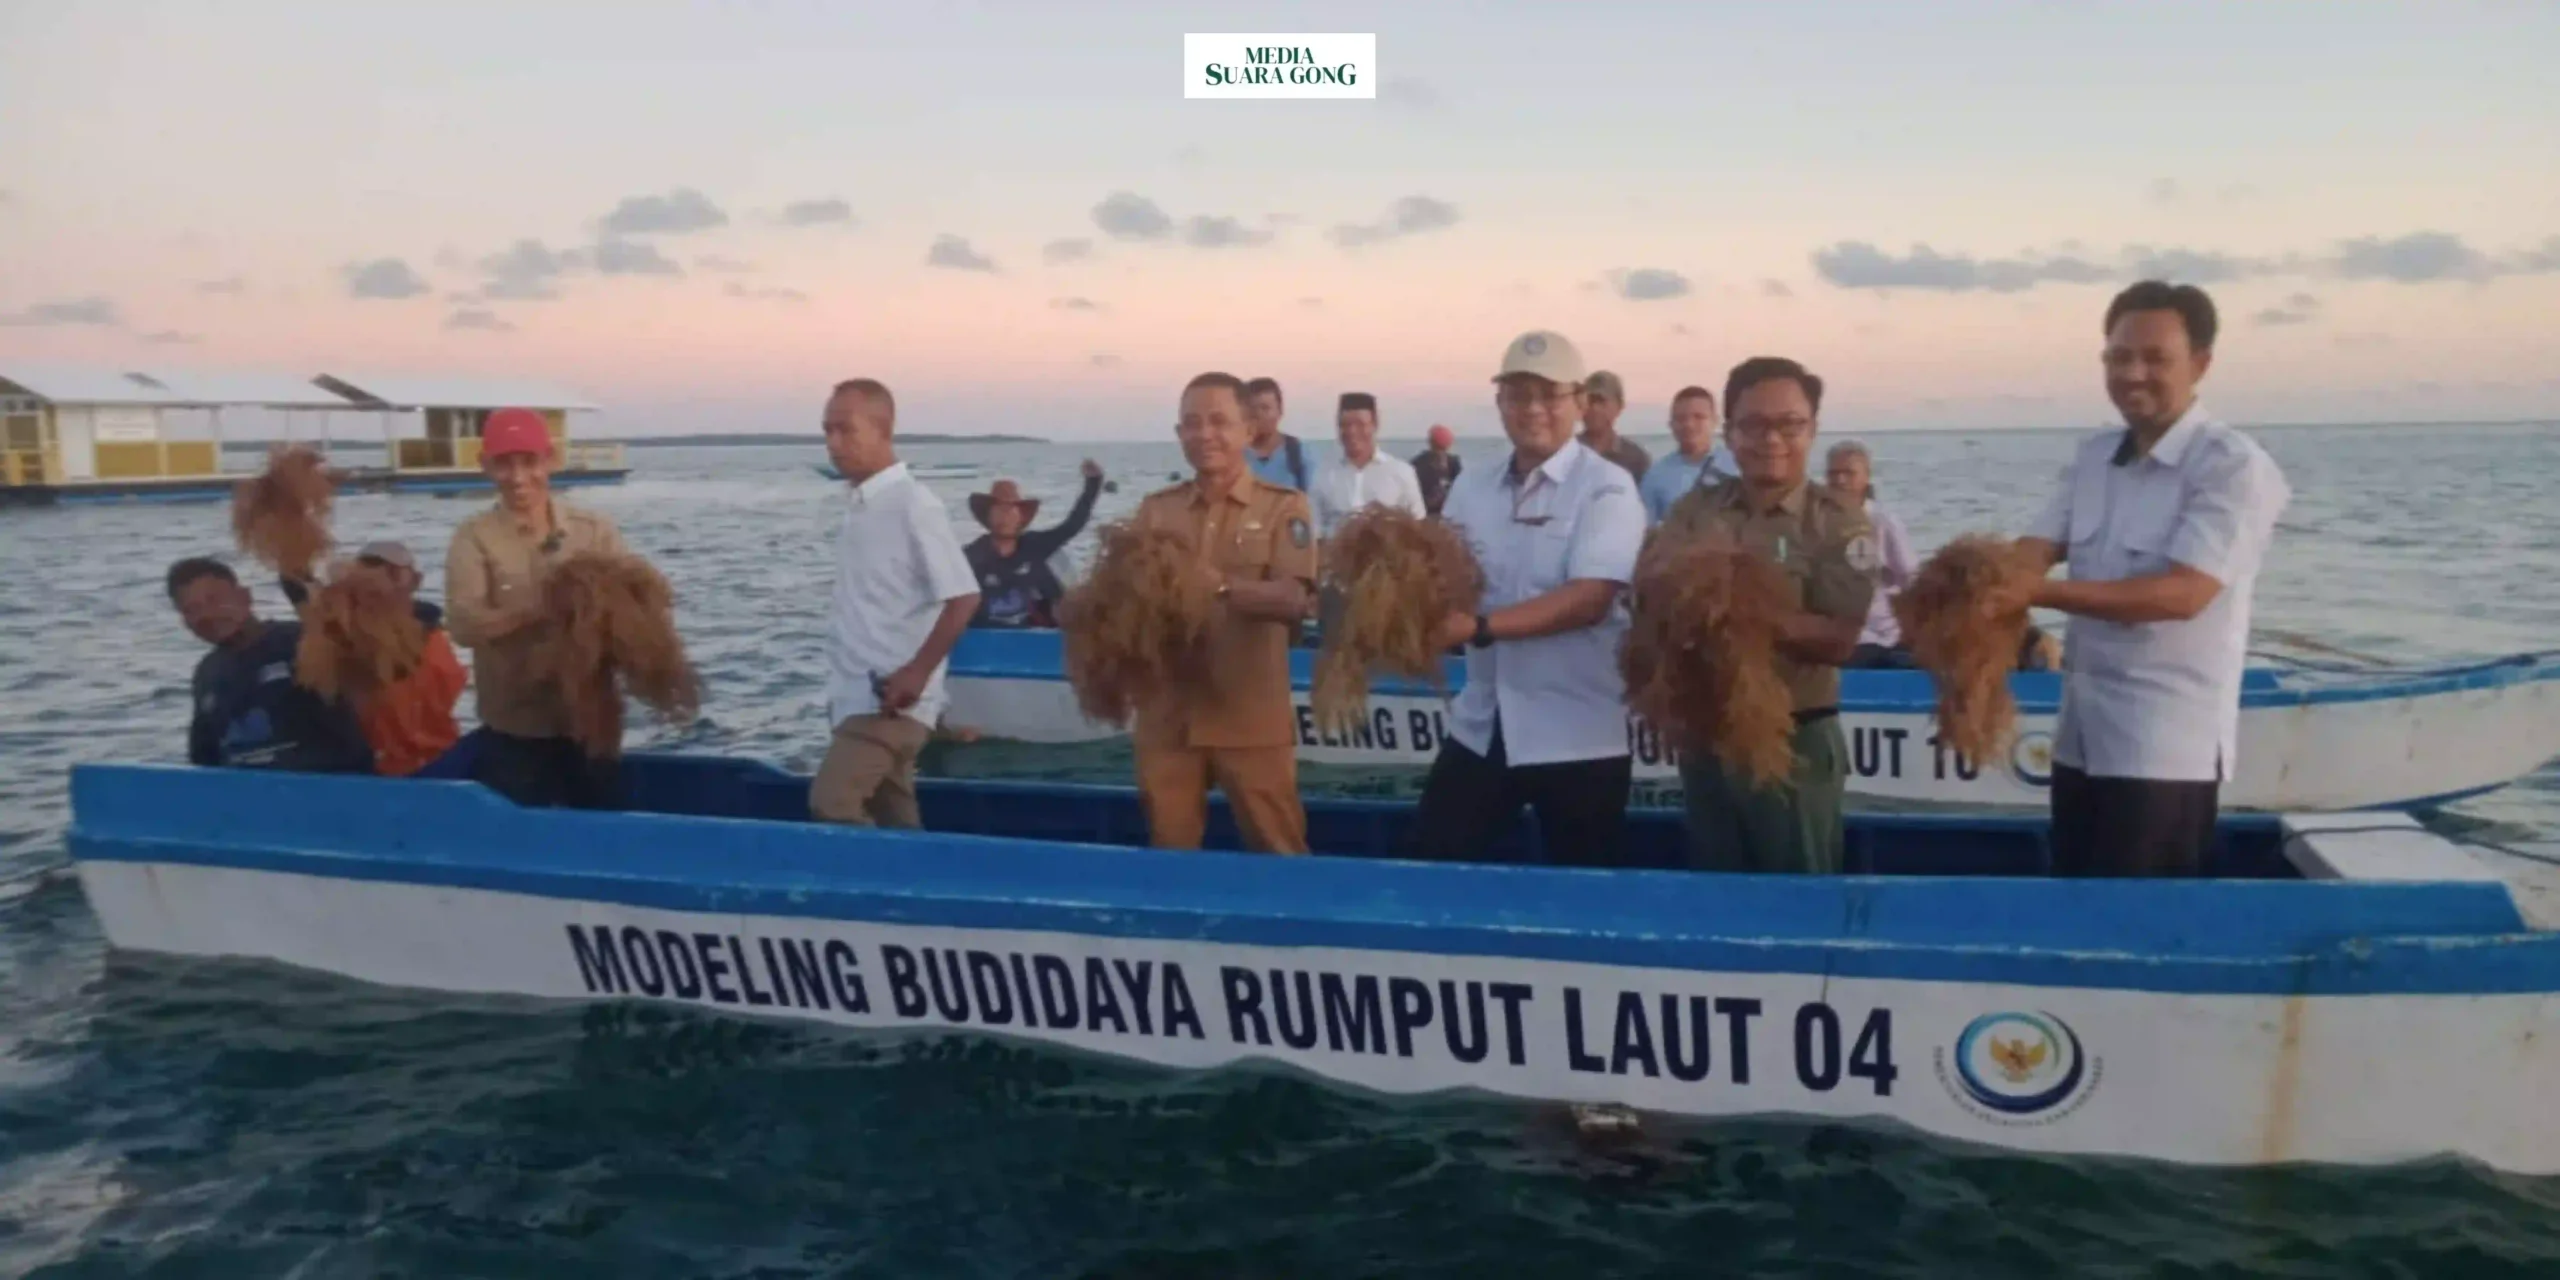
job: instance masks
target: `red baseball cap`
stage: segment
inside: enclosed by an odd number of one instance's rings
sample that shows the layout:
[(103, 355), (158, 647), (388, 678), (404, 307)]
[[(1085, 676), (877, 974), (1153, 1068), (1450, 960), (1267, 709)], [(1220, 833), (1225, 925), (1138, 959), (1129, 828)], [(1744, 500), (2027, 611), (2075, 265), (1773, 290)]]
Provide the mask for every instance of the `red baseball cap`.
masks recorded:
[(497, 410), (490, 414), (483, 426), (481, 456), (487, 458), (526, 453), (549, 455), (554, 447), (548, 425), (542, 415), (532, 409), (511, 407)]

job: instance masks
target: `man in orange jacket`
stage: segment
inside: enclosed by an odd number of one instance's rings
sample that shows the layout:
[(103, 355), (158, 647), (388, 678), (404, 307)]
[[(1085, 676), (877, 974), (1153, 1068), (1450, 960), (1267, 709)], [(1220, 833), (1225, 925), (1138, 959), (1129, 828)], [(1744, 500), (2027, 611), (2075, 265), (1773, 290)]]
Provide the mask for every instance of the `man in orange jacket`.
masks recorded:
[[(414, 599), (423, 578), (408, 547), (398, 542), (380, 541), (363, 545), (357, 556), (359, 563), (385, 570), (399, 583), (428, 639), (419, 665), (400, 681), (353, 705), (358, 721), (375, 753), (376, 772), (383, 776), (410, 776), (451, 749), (461, 736), (454, 709), (469, 677), (443, 626), (441, 607)], [(288, 578), (282, 583), (286, 596), (298, 609), (307, 597), (308, 585)]]

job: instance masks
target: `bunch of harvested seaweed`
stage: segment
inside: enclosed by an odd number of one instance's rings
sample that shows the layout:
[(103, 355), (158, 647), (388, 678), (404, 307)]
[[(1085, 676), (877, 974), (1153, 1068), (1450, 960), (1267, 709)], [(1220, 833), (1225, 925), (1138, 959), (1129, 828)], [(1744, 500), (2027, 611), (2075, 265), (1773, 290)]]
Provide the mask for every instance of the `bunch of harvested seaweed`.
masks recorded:
[(1937, 689), (1940, 740), (1974, 761), (1992, 758), (2005, 749), (2014, 731), (2016, 709), (2009, 682), (2028, 626), (2031, 598), (2047, 571), (2042, 563), (2014, 542), (1988, 535), (1968, 535), (1954, 540), (1930, 557), (1892, 605), (1915, 664), (1930, 674)]
[(1214, 582), (1204, 571), (1191, 539), (1168, 529), (1120, 521), (1100, 529), (1092, 571), (1063, 598), (1059, 611), (1066, 675), (1084, 714), (1097, 721), (1124, 726), (1145, 704), (1196, 684), (1205, 676), (1206, 640), (1217, 609)]
[(359, 562), (343, 562), (335, 567), (327, 582), (315, 588), (302, 610), (302, 634), (295, 657), (296, 682), (327, 699), (344, 697), (360, 702), (405, 678), (422, 661), (428, 637), (396, 568)]
[(621, 755), (626, 694), (672, 721), (689, 720), (700, 708), (700, 685), (674, 624), (672, 592), (664, 577), (646, 561), (633, 555), (588, 553), (570, 557), (546, 576), (541, 587), (545, 620), (542, 653), (547, 676), (556, 681), (567, 704), (571, 735), (591, 758), (612, 759)]
[(233, 529), (239, 549), (290, 578), (307, 581), (333, 541), (328, 522), (333, 500), (333, 485), (323, 460), (315, 451), (299, 446), (277, 446), (271, 452), (267, 468), (235, 486), (232, 510)]
[(1313, 681), (1312, 707), (1319, 724), (1331, 730), (1346, 727), (1365, 715), (1370, 673), (1378, 670), (1439, 683), (1445, 667), (1439, 632), (1450, 616), (1475, 614), (1484, 590), (1483, 575), (1464, 540), (1452, 526), (1384, 506), (1371, 506), (1351, 516), (1325, 546), (1324, 581), (1342, 597), (1340, 615), (1327, 621)]
[(1778, 667), (1778, 644), (1786, 617), (1795, 609), (1795, 594), (1783, 571), (1722, 537), (1659, 538), (1641, 557), (1635, 574), (1633, 622), (1619, 656), (1629, 705), (1683, 752), (1708, 752), (1761, 787), (1783, 782), (1793, 770), (1793, 700)]

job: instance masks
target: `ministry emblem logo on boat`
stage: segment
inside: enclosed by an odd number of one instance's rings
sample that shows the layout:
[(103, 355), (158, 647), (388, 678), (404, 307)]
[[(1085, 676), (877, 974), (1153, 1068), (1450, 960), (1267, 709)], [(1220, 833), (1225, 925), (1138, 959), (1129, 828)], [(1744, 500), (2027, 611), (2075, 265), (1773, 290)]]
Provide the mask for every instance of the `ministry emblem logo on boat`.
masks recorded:
[(2039, 730), (2020, 734), (2010, 749), (2010, 771), (2022, 782), (2032, 786), (2043, 787), (2051, 784), (2054, 750), (2053, 738), (2050, 733)]
[(1941, 1048), (1937, 1055), (1938, 1075), (1953, 1097), (1986, 1119), (2005, 1124), (2047, 1124), (2073, 1111), (2096, 1087), (2100, 1065), (2086, 1055), (2076, 1032), (2054, 1014), (2039, 1012), (2002, 1012), (1979, 1016), (1966, 1025), (1950, 1051)]

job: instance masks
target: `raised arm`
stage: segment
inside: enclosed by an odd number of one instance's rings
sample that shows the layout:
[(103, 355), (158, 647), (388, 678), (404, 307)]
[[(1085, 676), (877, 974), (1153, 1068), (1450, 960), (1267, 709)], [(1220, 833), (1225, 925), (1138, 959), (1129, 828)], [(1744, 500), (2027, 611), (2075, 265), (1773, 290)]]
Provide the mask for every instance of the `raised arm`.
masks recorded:
[(1098, 465), (1088, 459), (1083, 464), (1083, 486), (1076, 501), (1063, 521), (1049, 530), (1023, 532), (1020, 541), (1031, 549), (1034, 559), (1046, 560), (1071, 542), (1087, 526), (1103, 486), (1103, 473)]

